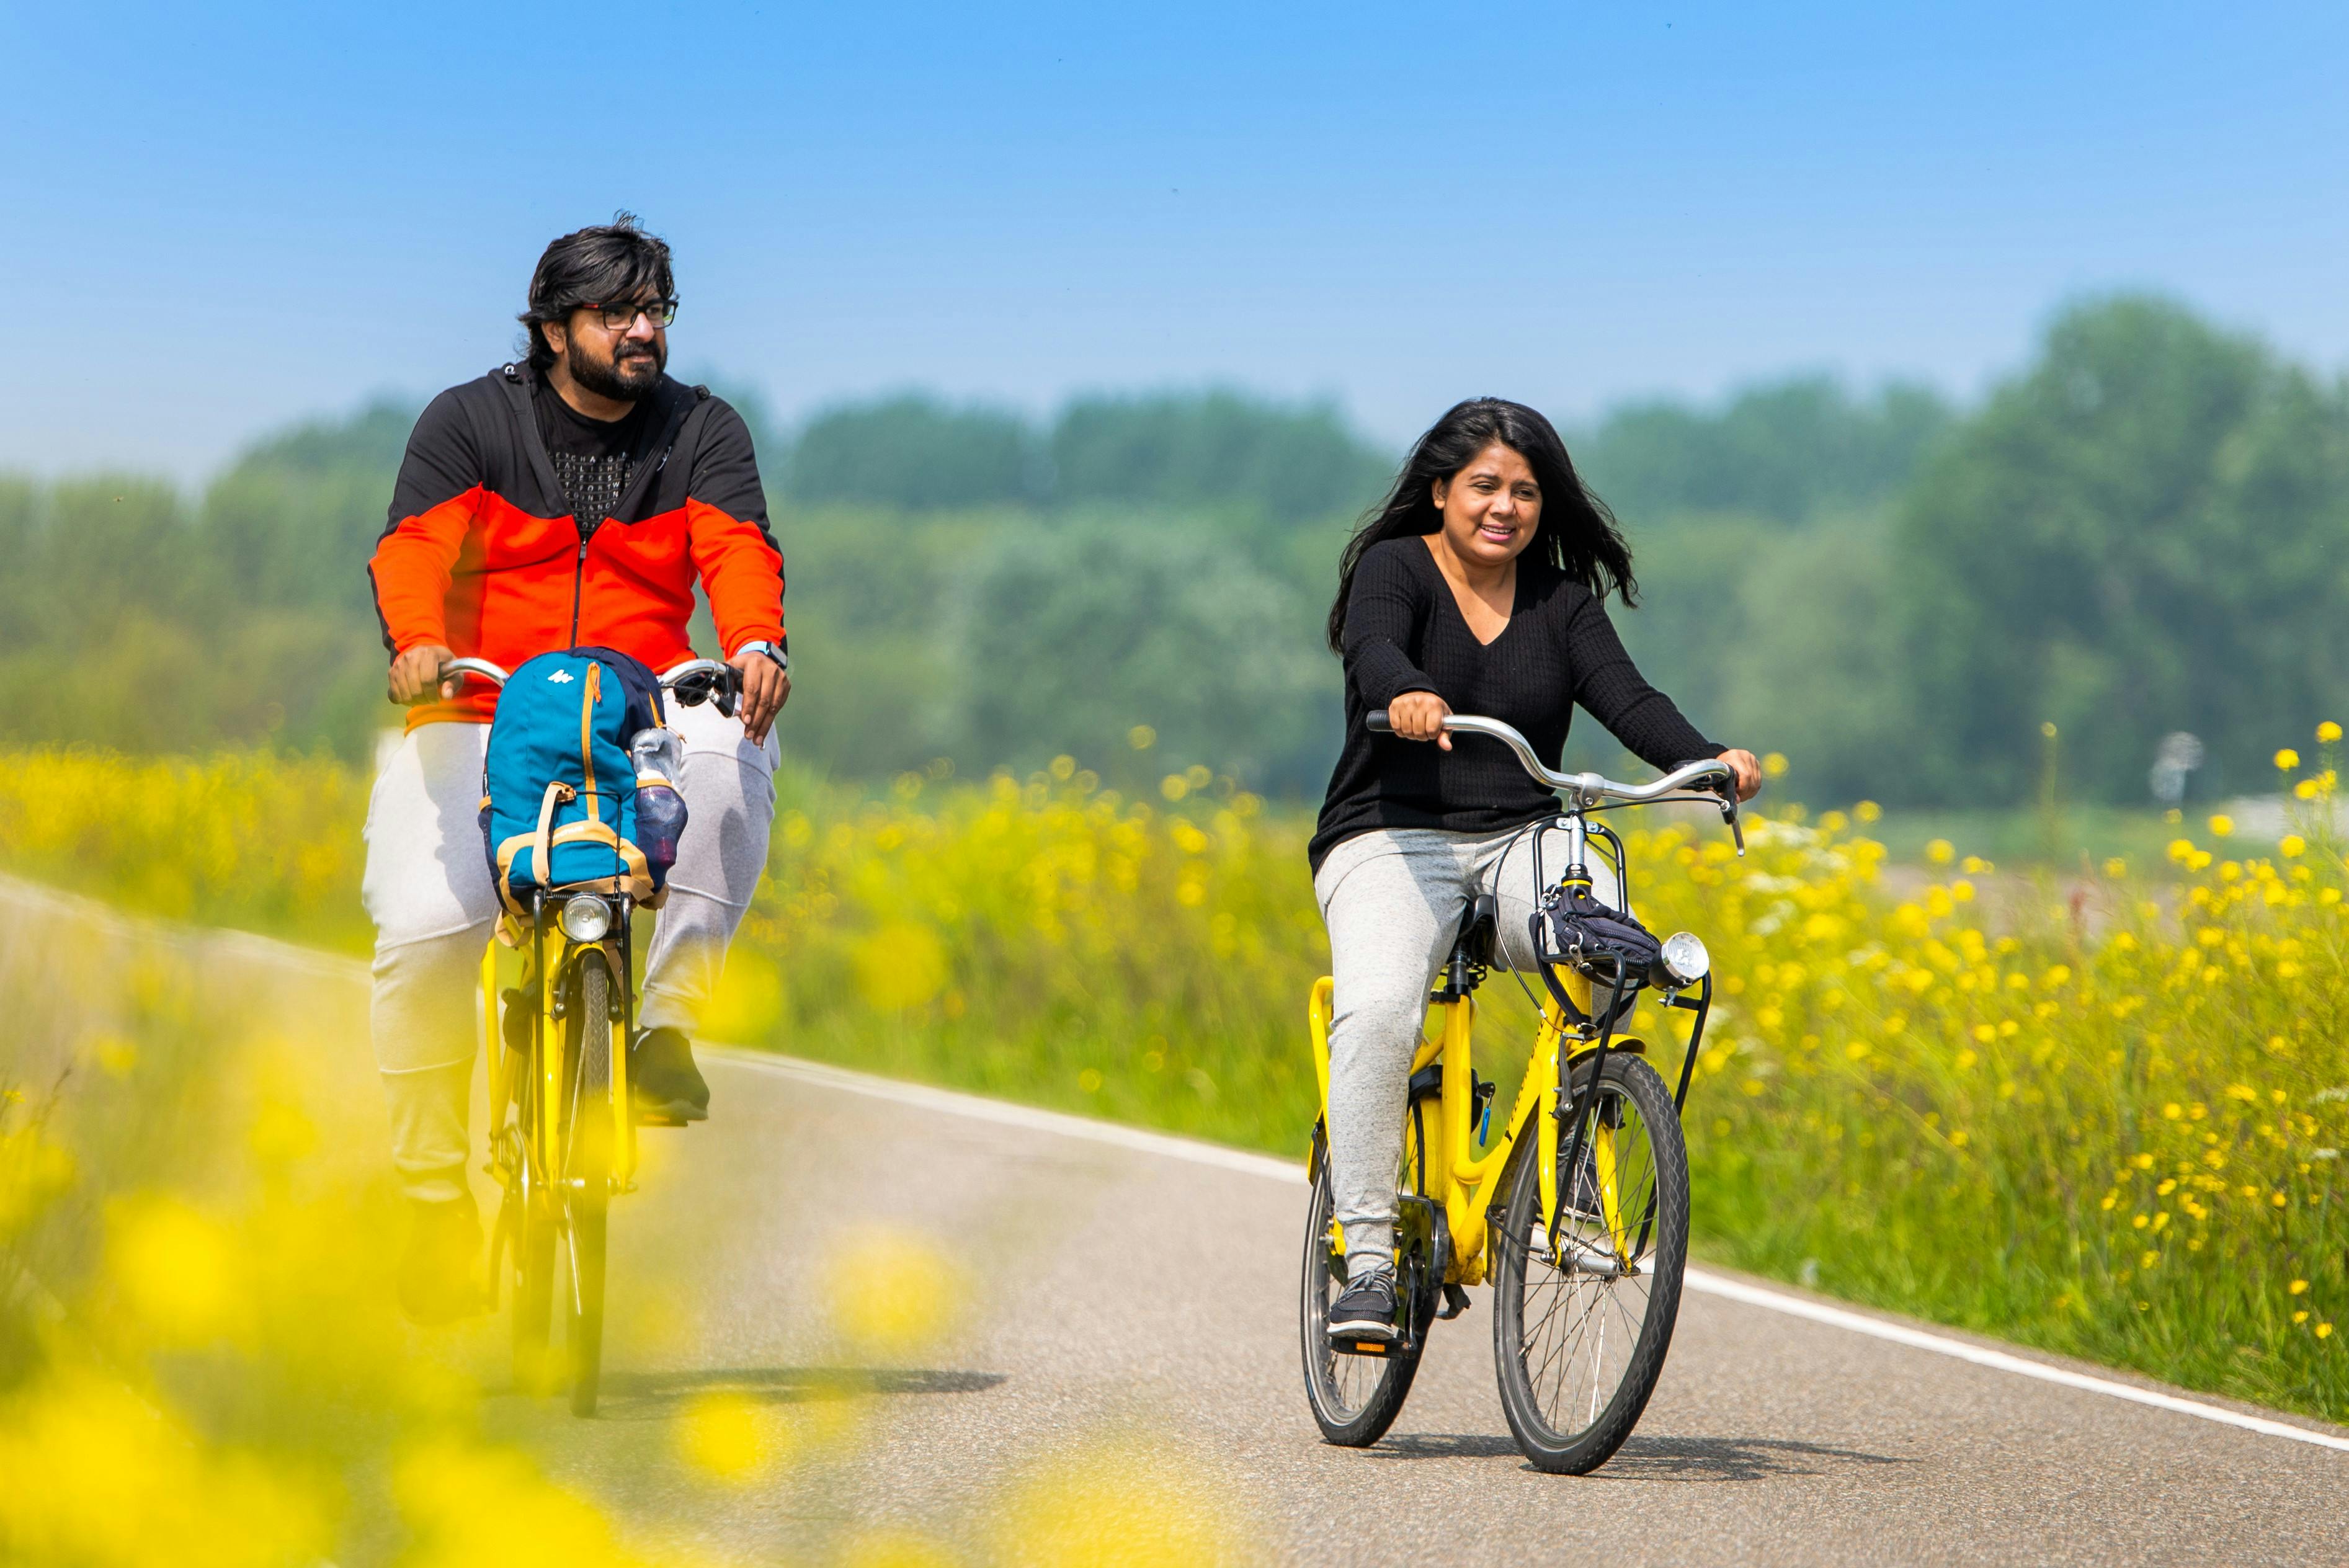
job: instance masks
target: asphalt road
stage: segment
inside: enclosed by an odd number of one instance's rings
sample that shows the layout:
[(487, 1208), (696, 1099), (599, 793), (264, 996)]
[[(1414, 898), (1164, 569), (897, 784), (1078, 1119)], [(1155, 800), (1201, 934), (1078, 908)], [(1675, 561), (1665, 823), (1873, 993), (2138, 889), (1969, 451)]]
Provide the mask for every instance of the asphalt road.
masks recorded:
[[(1287, 1163), (1101, 1130), (1052, 1117), (737, 1054), (709, 1053), (715, 1119), (668, 1140), (638, 1193), (615, 1212), (613, 1314), (667, 1325), (666, 1347), (646, 1356), (615, 1346), (617, 1394), (602, 1420), (574, 1424), (540, 1406), (509, 1418), (559, 1469), (662, 1517), (665, 1528), (732, 1552), (798, 1553), (814, 1532), (884, 1524), (946, 1534), (988, 1512), (1013, 1478), (1053, 1456), (1141, 1452), (1231, 1526), (1227, 1535), (1267, 1561), (1362, 1564), (1444, 1560), (1654, 1563), (2327, 1563), (2349, 1560), (2349, 1453), (2028, 1377), (1708, 1292), (1691, 1293), (1658, 1394), (1625, 1449), (1594, 1477), (1552, 1478), (1526, 1468), (1508, 1437), (1494, 1386), (1488, 1291), (1466, 1317), (1438, 1327), (1410, 1401), (1390, 1439), (1366, 1452), (1320, 1444), (1301, 1396), (1294, 1298), (1306, 1189)], [(931, 1236), (977, 1278), (965, 1327), (917, 1367), (864, 1380), (870, 1429), (819, 1484), (773, 1491), (640, 1485), (644, 1433), (614, 1444), (612, 1430), (680, 1419), (695, 1394), (716, 1387), (784, 1404), (825, 1398), (824, 1261), (875, 1223)]]
[[(1710, 1272), (1686, 1299), (1668, 1367), (1638, 1432), (1591, 1478), (1551, 1478), (1526, 1468), (1508, 1438), (1493, 1382), (1489, 1291), (1436, 1335), (1393, 1434), (1367, 1452), (1320, 1444), (1301, 1395), (1294, 1299), (1306, 1193), (1298, 1165), (750, 1055), (705, 1050), (714, 1119), (687, 1130), (648, 1133), (641, 1191), (615, 1205), (605, 1402), (593, 1421), (511, 1390), (502, 1377), (502, 1325), (484, 1322), (448, 1343), (492, 1387), (491, 1427), (537, 1453), (554, 1475), (604, 1499), (641, 1544), (738, 1562), (819, 1561), (895, 1529), (1022, 1561), (1008, 1514), (1049, 1532), (1051, 1500), (1081, 1510), (1123, 1498), (1143, 1535), (1163, 1528), (1232, 1560), (1358, 1565), (1411, 1562), (2215, 1563), (2349, 1562), (2349, 1433), (2317, 1433), (2330, 1447), (2223, 1422), (2216, 1402), (2176, 1395), (2205, 1415), (2116, 1398), (2116, 1376), (2077, 1367), (2095, 1387), (2069, 1387), (1958, 1357), (1969, 1342), (1903, 1326)], [(338, 1099), (367, 1104), (363, 966), (235, 937), (212, 951), (297, 987), (305, 1016), (352, 1047), (331, 1063)], [(875, 1237), (934, 1250), (904, 1306), (948, 1326), (930, 1344), (876, 1347), (843, 1336), (833, 1291), (872, 1282)], [(68, 904), (0, 880), (0, 959), (32, 962), (31, 933), (61, 930)]]

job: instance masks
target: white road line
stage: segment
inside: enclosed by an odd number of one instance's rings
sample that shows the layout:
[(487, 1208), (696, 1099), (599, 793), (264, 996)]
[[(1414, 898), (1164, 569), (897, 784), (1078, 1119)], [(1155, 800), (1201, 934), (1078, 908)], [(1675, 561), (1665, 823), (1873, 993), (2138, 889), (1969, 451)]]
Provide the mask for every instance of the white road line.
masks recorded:
[[(1302, 1160), (1289, 1161), (1198, 1141), (762, 1052), (705, 1045), (702, 1054), (758, 1071), (947, 1114), (1092, 1141), (1299, 1185), (1307, 1180)], [(1683, 1275), (1688, 1289), (1996, 1370), (2313, 1446), (2349, 1452), (2349, 1439), (2081, 1372), (1746, 1283), (1693, 1267)]]
[(1302, 1156), (1294, 1162), (1174, 1136), (1123, 1126), (754, 1050), (695, 1042), (697, 1053), (773, 1075), (799, 1079), (861, 1095), (1030, 1130), (1052, 1133), (1301, 1185), (1307, 1181)]

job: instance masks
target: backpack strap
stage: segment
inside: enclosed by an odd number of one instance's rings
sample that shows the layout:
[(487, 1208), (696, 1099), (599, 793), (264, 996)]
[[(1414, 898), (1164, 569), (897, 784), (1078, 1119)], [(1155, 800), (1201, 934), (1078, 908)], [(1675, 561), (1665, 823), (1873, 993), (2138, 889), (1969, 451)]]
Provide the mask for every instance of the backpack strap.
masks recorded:
[(533, 841), (534, 876), (542, 888), (550, 885), (554, 814), (558, 805), (575, 798), (576, 791), (570, 786), (560, 781), (550, 782), (543, 799), (541, 810)]

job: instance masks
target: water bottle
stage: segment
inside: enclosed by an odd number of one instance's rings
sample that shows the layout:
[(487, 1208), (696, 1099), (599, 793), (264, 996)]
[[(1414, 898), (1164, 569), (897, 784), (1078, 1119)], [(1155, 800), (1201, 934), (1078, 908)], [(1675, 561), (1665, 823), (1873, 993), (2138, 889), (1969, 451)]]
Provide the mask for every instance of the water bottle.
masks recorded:
[(635, 841), (657, 877), (664, 876), (676, 861), (678, 847), (688, 819), (687, 808), (676, 787), (682, 765), (682, 744), (676, 732), (659, 726), (639, 731), (631, 740), (630, 748), (636, 773)]

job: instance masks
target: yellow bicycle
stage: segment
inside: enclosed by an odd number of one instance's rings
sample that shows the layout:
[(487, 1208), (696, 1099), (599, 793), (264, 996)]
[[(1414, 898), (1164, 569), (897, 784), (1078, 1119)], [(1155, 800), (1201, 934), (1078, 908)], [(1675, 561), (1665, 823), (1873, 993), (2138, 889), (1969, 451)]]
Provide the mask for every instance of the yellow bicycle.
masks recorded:
[[(1545, 891), (1534, 936), (1546, 991), (1537, 1037), (1514, 1104), (1495, 1132), (1493, 1084), (1474, 1071), (1475, 994), (1494, 958), (1495, 901), (1488, 892), (1473, 901), (1430, 998), (1436, 1034), (1423, 1040), (1412, 1063), (1396, 1226), (1397, 1336), (1392, 1341), (1330, 1339), (1329, 1309), (1345, 1286), (1344, 1239), (1335, 1212), (1327, 1154), (1332, 979), (1313, 987), (1308, 1015), (1322, 1105), (1311, 1142), (1312, 1193), (1304, 1256), (1299, 1322), (1308, 1402), (1327, 1441), (1365, 1447), (1383, 1435), (1402, 1410), (1433, 1321), (1454, 1318), (1470, 1305), (1465, 1285), (1493, 1284), (1495, 1349), (1501, 1399), (1514, 1437), (1529, 1461), (1545, 1471), (1584, 1474), (1611, 1457), (1638, 1421), (1659, 1377), (1676, 1318), (1687, 1244), (1690, 1180), (1679, 1119), (1712, 1001), (1709, 957), (1693, 934), (1621, 944), (1578, 935), (1622, 928), (1549, 920), (1562, 907), (1609, 913), (1590, 902), (1589, 856), (1604, 855), (1621, 890), (1629, 886), (1622, 840), (1593, 815), (1616, 806), (1693, 799), (1717, 807), (1744, 850), (1733, 774), (1721, 761), (1691, 763), (1644, 787), (1550, 771), (1515, 728), (1490, 718), (1452, 715), (1444, 728), (1509, 744), (1529, 774), (1564, 797), (1564, 810), (1529, 827), (1535, 886)], [(1649, 1043), (1615, 1033), (1644, 990), (1694, 1016), (1674, 1090), (1648, 1062)], [(1542, 874), (1542, 840), (1556, 830), (1567, 837), (1567, 867), (1555, 883)], [(1387, 730), (1386, 715), (1373, 712), (1369, 727)]]
[[(489, 1171), (503, 1194), (492, 1236), (490, 1278), (511, 1264), (513, 1366), (517, 1385), (534, 1392), (554, 1392), (568, 1376), (571, 1408), (579, 1417), (595, 1413), (600, 1387), (608, 1204), (614, 1195), (634, 1191), (637, 1162), (636, 1127), (627, 1083), (627, 1047), (634, 1018), (633, 899), (600, 887), (537, 892), (527, 923), (504, 913), (481, 961), (481, 982), (490, 1070)], [(730, 716), (738, 689), (736, 671), (716, 661), (697, 660), (673, 670), (660, 684), (688, 706), (710, 699)], [(529, 1028), (512, 1040), (500, 1024), (500, 947), (519, 949)], [(502, 687), (509, 673), (487, 661), (462, 657), (442, 666), (442, 680), (475, 676)], [(555, 1355), (552, 1340), (557, 1262), (563, 1262), (563, 1355)]]

